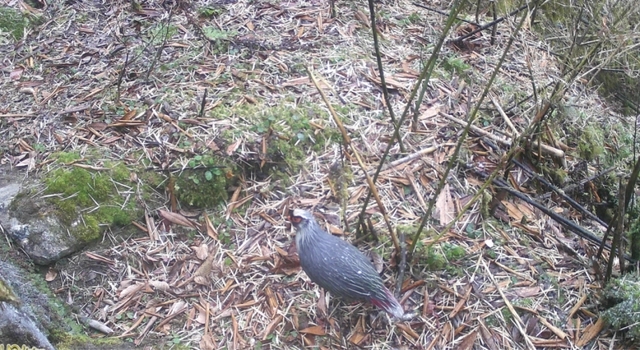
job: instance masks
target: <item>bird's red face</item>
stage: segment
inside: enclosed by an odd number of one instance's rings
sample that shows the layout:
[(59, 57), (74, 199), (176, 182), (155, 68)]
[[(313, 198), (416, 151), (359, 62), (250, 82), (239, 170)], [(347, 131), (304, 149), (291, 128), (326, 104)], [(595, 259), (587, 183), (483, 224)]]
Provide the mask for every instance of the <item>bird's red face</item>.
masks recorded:
[(294, 214), (294, 210), (292, 209), (290, 210), (289, 211), (288, 220), (295, 226), (296, 226), (302, 222), (303, 218)]

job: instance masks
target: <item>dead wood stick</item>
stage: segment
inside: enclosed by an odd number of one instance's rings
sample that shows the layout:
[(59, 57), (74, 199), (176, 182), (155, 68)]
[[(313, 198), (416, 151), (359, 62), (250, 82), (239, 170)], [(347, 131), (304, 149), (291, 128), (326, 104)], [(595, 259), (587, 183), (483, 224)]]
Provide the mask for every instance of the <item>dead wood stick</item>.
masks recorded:
[(492, 95), (489, 96), (492, 102), (505, 122), (511, 129), (515, 137), (519, 137), (521, 135), (520, 134), (506, 114), (501, 107), (499, 103), (496, 98)]
[[(404, 163), (409, 162), (416, 159), (421, 157), (421, 156), (435, 152), (437, 148), (435, 145), (430, 147), (426, 148), (399, 159), (395, 161), (389, 163), (381, 168), (380, 172), (394, 168)], [(370, 177), (375, 173), (375, 169), (367, 173)]]
[[(504, 138), (499, 137), (476, 126), (472, 125), (469, 127), (472, 131), (489, 138), (504, 145), (508, 146), (512, 146), (512, 141)], [(560, 150), (544, 144), (540, 144), (539, 140), (534, 142), (536, 146), (540, 145), (541, 149), (544, 153), (550, 154), (556, 157), (560, 158), (564, 158), (564, 151)], [(444, 117), (448, 119), (461, 125), (466, 126), (467, 122), (446, 114), (439, 111), (439, 115)]]

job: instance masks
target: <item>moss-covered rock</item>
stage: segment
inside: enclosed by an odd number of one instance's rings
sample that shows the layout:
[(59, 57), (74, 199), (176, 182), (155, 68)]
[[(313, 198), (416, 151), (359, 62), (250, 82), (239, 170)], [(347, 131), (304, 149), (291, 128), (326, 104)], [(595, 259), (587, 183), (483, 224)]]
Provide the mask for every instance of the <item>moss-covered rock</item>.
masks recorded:
[(63, 224), (69, 226), (69, 232), (81, 241), (86, 243), (96, 239), (100, 236), (101, 226), (122, 225), (128, 224), (141, 213), (136, 208), (136, 201), (120, 194), (133, 186), (129, 179), (129, 172), (123, 164), (113, 164), (109, 170), (99, 171), (93, 171), (78, 167), (63, 167), (55, 170), (45, 178), (46, 188), (45, 193), (51, 195), (47, 200), (55, 207), (55, 214)]

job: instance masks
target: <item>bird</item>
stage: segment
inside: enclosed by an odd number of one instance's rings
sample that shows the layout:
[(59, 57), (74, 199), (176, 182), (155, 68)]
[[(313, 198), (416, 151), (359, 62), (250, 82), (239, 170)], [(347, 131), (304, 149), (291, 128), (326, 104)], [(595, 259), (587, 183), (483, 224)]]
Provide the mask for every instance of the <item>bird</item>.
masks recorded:
[(289, 220), (297, 231), (295, 240), (302, 269), (312, 281), (332, 294), (347, 300), (366, 300), (396, 318), (405, 319), (405, 313), (401, 305), (389, 290), (385, 286), (382, 279), (369, 259), (354, 246), (344, 240), (330, 234), (321, 228), (311, 212), (301, 209), (294, 209), (289, 211)]

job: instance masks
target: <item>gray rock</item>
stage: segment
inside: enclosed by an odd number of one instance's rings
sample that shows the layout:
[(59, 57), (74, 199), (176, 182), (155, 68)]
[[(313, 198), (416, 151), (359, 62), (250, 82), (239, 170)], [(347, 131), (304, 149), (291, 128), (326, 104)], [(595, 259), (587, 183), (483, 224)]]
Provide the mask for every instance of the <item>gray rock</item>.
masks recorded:
[(11, 345), (17, 345), (17, 348), (35, 348), (56, 350), (31, 317), (13, 305), (2, 302), (0, 304), (0, 344)]
[(30, 195), (31, 192), (37, 193), (37, 191), (32, 191), (29, 187), (34, 185), (23, 185), (17, 175), (12, 178), (7, 174), (2, 174), (0, 193), (0, 224), (7, 233), (36, 264), (43, 265), (48, 265), (82, 248), (87, 243), (81, 241), (76, 237), (70, 234), (68, 230), (53, 213), (55, 212), (45, 200), (39, 195)]
[(0, 344), (14, 344), (31, 348), (54, 349), (47, 336), (51, 330), (66, 331), (61, 318), (54, 309), (53, 305), (60, 301), (50, 299), (46, 292), (37, 288), (29, 278), (29, 273), (23, 269), (7, 261), (0, 261)]

